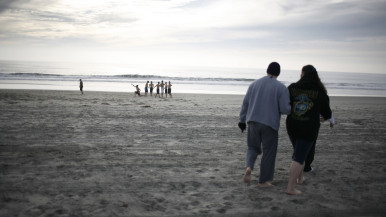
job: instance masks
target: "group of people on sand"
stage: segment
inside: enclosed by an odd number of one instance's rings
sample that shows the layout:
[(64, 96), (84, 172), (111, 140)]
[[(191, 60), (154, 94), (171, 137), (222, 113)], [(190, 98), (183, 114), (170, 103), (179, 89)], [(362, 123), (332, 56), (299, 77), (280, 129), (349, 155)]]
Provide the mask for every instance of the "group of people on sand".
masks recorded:
[(254, 169), (254, 165), (258, 155), (262, 154), (258, 187), (271, 187), (273, 181), (278, 142), (278, 133), (280, 122), (281, 114), (286, 114), (286, 129), (293, 147), (292, 162), (290, 166), (288, 184), (285, 193), (291, 195), (297, 195), (302, 193), (295, 186), (303, 184), (304, 180), (303, 172), (313, 171), (311, 165), (314, 157), (315, 147), (321, 121), (330, 120), (330, 128), (334, 123), (330, 106), (329, 99), (326, 89), (320, 79), (317, 70), (311, 65), (304, 66), (301, 71), (300, 80), (291, 84), (287, 87), (276, 79), (280, 73), (280, 65), (276, 62), (271, 62), (267, 69), (267, 75), (257, 80), (250, 85), (244, 98), (240, 113), (240, 121), (238, 125), (242, 132), (247, 129), (247, 143), (248, 147), (246, 155), (246, 170), (243, 178), (244, 182), (249, 184), (251, 181), (251, 174)]
[[(147, 81), (145, 85), (145, 96), (147, 96), (150, 89), (150, 96), (153, 96), (153, 91), (155, 87), (156, 91), (155, 97), (164, 97), (164, 93), (166, 98), (168, 97), (166, 96), (172, 97), (172, 92), (171, 94), (172, 89), (172, 85), (170, 81), (168, 82), (164, 82), (162, 79), (162, 81), (155, 84), (151, 81)], [(141, 96), (140, 89), (138, 85), (133, 85), (136, 89), (134, 92), (134, 96)]]
[[(150, 89), (150, 96), (153, 96), (153, 92), (154, 88), (156, 88), (156, 92), (155, 97), (164, 97), (164, 93), (166, 98), (168, 97), (166, 96), (172, 97), (172, 85), (170, 81), (168, 82), (164, 82), (162, 79), (162, 81), (155, 84), (151, 81), (147, 81), (145, 85), (145, 96), (147, 96)], [(138, 85), (133, 85), (133, 84), (131, 85), (135, 87), (134, 96), (141, 96), (141, 90)], [(81, 78), (79, 81), (79, 86), (82, 96), (83, 94), (83, 82)]]

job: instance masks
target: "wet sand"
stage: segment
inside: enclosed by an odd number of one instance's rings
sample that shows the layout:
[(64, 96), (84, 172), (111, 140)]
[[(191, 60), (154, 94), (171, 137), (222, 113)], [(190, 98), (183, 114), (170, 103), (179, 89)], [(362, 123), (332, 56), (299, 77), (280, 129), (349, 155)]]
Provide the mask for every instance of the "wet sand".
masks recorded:
[(176, 94), (171, 98), (133, 97), (133, 93), (87, 92), (83, 95), (74, 91), (0, 90), (0, 216), (152, 216), (352, 216), (386, 216), (386, 165), (386, 98), (354, 97), (331, 97), (331, 105), (337, 125), (331, 130), (326, 122), (321, 125), (314, 164), (315, 171), (306, 175), (306, 182), (298, 188), (304, 193), (298, 196), (289, 196), (284, 193), (288, 179), (288, 172), (291, 161), (292, 148), (285, 129), (285, 115), (281, 121), (279, 145), (273, 187), (265, 189), (257, 188), (259, 164), (252, 174), (252, 184), (247, 186), (242, 182), (246, 149), (246, 133), (241, 133), (237, 126), (243, 96), (229, 95)]

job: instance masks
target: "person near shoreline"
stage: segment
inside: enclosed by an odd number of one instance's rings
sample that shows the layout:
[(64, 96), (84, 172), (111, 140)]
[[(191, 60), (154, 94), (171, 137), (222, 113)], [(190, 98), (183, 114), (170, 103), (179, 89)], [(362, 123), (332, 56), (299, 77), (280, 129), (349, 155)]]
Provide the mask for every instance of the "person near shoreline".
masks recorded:
[(271, 182), (273, 181), (278, 142), (278, 132), (280, 125), (281, 114), (289, 114), (291, 110), (288, 88), (276, 79), (280, 73), (280, 66), (276, 61), (269, 64), (267, 71), (267, 75), (253, 82), (249, 87), (245, 96), (240, 113), (240, 121), (238, 125), (242, 132), (245, 130), (248, 123), (248, 129), (247, 142), (248, 148), (246, 156), (246, 170), (243, 178), (244, 182), (249, 184), (251, 181), (251, 174), (254, 168), (255, 161), (257, 160), (258, 155), (263, 154), (261, 159), (259, 183), (257, 187), (267, 187), (272, 186)]
[(169, 80), (168, 89), (169, 90), (167, 90), (170, 97), (172, 98), (171, 89), (172, 85), (170, 81)]
[(140, 98), (140, 89), (138, 85), (134, 85), (132, 83), (132, 87), (133, 86), (136, 88), (136, 91), (134, 91), (134, 96), (138, 95)]
[(161, 88), (161, 97), (163, 97), (164, 91), (164, 83), (162, 79), (160, 86)]
[(160, 96), (160, 91), (159, 93), (160, 89), (160, 82), (157, 82), (159, 83), (155, 85), (156, 87), (156, 93), (155, 97), (157, 97), (157, 94), (159, 98)]
[(320, 115), (325, 120), (330, 119), (332, 113), (329, 104), (329, 98), (326, 89), (320, 79), (317, 70), (311, 65), (307, 65), (302, 68), (301, 77), (299, 81), (288, 86), (288, 89), (290, 93), (290, 99), (292, 107), (291, 114), (287, 115), (286, 124), (287, 132), (294, 149), (292, 157), (292, 162), (290, 168), (288, 185), (286, 190), (286, 194), (293, 195), (301, 194), (301, 191), (296, 189), (296, 184), (302, 184), (304, 180), (303, 173), (305, 164), (305, 160), (309, 153), (317, 138), (320, 126)]
[(154, 85), (152, 81), (151, 81), (149, 85), (150, 89), (150, 95), (151, 97), (153, 93)]
[(83, 82), (81, 78), (80, 81), (79, 87), (82, 95), (83, 95)]
[(165, 94), (166, 99), (167, 97), (167, 95), (168, 85), (166, 81), (164, 85), (165, 85), (165, 92), (164, 90)]
[(148, 80), (145, 85), (145, 96), (147, 96), (148, 92), (149, 82)]

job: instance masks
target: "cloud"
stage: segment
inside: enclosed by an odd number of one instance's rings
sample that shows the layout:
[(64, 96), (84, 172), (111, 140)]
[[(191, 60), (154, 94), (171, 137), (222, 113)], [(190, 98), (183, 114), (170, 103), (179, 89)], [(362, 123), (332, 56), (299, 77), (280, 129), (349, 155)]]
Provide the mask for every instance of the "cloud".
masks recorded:
[(386, 20), (386, 15), (384, 12), (386, 5), (383, 1), (344, 1), (346, 2), (338, 1), (281, 1), (280, 6), (282, 10), (281, 17), (276, 21), (269, 23), (257, 23), (253, 26), (248, 27), (271, 33), (271, 39), (278, 41), (292, 42), (314, 40), (344, 41), (359, 37), (381, 37), (386, 35), (386, 23), (382, 21)]
[(30, 2), (34, 0), (0, 0), (0, 13), (2, 13), (7, 10), (17, 8), (19, 6)]
[(10, 8), (11, 8), (12, 4), (13, 4), (17, 1), (11, 0), (0, 0), (0, 13), (1, 13), (6, 10)]
[(177, 56), (179, 52), (190, 53), (195, 57), (220, 55), (225, 56), (237, 53), (240, 59), (251, 59), (268, 54), (273, 56), (278, 54), (300, 56), (315, 53), (326, 55), (330, 52), (346, 55), (350, 54), (371, 56), (372, 51), (377, 55), (384, 54), (386, 31), (386, 12), (386, 4), (384, 0), (365, 1), (361, 0), (317, 0), (313, 1), (303, 0), (238, 0), (132, 0), (128, 1), (110, 0), (55, 0), (51, 1), (39, 0), (0, 0), (0, 45), (9, 44), (22, 44), (30, 47), (44, 47), (53, 49), (62, 46), (71, 47), (75, 50), (85, 49), (84, 53), (97, 48), (115, 51), (125, 50), (139, 52), (143, 51), (143, 57), (159, 53), (156, 49), (162, 49), (162, 56), (168, 60), (167, 54)]
[(56, 1), (43, 5), (41, 0), (31, 2), (26, 0), (8, 1), (1, 0), (2, 8), (20, 8), (6, 14), (8, 18), (3, 18), (3, 35), (7, 32), (32, 37), (40, 37), (48, 39), (69, 38), (89, 38), (102, 43), (119, 43), (123, 45), (150, 45), (166, 43), (201, 43), (243, 40), (249, 40), (267, 38), (270, 42), (281, 41), (295, 41), (320, 39), (331, 40), (343, 40), (351, 37), (381, 35), (385, 34), (384, 13), (385, 5), (380, 1), (369, 3), (354, 1), (304, 1), (289, 1), (285, 0), (277, 1), (253, 1), (243, 0), (236, 2), (229, 0), (194, 1), (190, 0), (180, 1), (131, 1), (127, 2), (109, 1)]

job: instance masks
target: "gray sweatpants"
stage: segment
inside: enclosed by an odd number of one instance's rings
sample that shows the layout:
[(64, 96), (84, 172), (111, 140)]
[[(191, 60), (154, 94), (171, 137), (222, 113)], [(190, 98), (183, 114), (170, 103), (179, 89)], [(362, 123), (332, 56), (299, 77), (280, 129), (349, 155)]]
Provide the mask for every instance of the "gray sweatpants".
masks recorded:
[(249, 167), (253, 170), (255, 162), (259, 154), (263, 153), (261, 160), (260, 171), (259, 183), (264, 183), (268, 181), (273, 181), (275, 165), (276, 156), (278, 144), (278, 131), (277, 131), (266, 125), (260, 123), (254, 122), (249, 122), (248, 125), (248, 140), (247, 138), (248, 148), (246, 162), (246, 167)]

